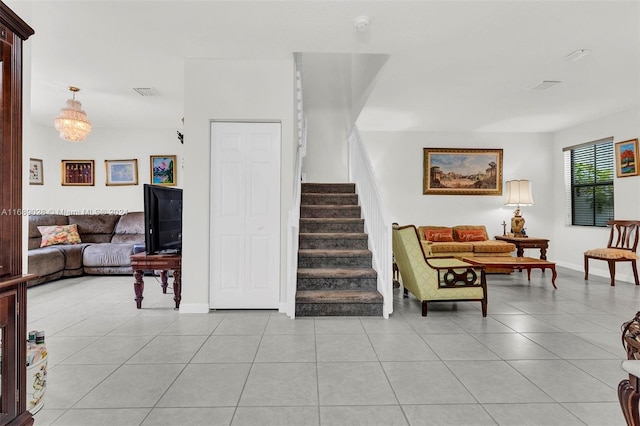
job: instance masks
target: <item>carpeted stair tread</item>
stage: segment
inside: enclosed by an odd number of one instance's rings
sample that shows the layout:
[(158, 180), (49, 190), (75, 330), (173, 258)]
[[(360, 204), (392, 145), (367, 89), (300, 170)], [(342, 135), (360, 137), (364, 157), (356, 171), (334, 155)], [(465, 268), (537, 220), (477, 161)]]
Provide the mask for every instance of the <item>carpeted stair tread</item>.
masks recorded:
[(355, 193), (355, 183), (302, 183), (301, 188), (301, 193)]
[(300, 218), (301, 223), (307, 222), (308, 223), (352, 223), (359, 224), (364, 223), (364, 218), (351, 218), (347, 217), (345, 218)]
[(358, 198), (357, 194), (353, 193), (303, 193), (301, 196), (301, 205), (358, 205)]
[(363, 304), (376, 303), (381, 303), (383, 298), (379, 292), (375, 291), (340, 290), (339, 290), (308, 290), (304, 291), (297, 291), (296, 296), (296, 303), (312, 303), (316, 304), (327, 303), (359, 303)]
[(297, 252), (301, 255), (305, 257), (311, 256), (316, 257), (354, 257), (371, 256), (371, 250), (360, 249), (356, 250), (332, 249), (301, 249)]
[(297, 274), (298, 278), (310, 278), (308, 277), (317, 278), (377, 278), (377, 272), (371, 268), (352, 269), (346, 268), (299, 268)]
[(365, 233), (359, 233), (351, 232), (347, 233), (343, 232), (336, 232), (330, 233), (322, 232), (314, 232), (310, 233), (299, 233), (299, 238), (335, 239), (368, 239), (368, 235)]

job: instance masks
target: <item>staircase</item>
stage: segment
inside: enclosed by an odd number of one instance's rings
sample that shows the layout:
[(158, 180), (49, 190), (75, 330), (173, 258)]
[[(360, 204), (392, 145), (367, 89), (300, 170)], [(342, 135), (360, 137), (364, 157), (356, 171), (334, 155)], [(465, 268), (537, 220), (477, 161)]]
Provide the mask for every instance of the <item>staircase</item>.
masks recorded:
[(383, 297), (377, 290), (377, 273), (372, 267), (372, 254), (368, 249), (368, 236), (364, 232), (364, 224), (354, 184), (348, 183), (302, 183), (299, 243), (295, 316), (383, 316)]

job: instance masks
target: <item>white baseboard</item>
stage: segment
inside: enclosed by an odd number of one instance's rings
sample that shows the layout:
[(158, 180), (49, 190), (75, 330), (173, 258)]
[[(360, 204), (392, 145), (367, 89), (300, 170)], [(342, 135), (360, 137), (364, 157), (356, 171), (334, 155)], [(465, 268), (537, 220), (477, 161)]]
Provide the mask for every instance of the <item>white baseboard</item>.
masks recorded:
[(190, 314), (193, 313), (209, 313), (210, 308), (208, 304), (200, 303), (181, 303), (179, 309), (179, 313), (183, 314), (184, 313)]
[[(605, 278), (610, 280), (610, 274), (608, 269), (603, 269), (595, 265), (601, 265), (606, 267), (607, 263), (594, 261), (589, 263), (589, 276), (593, 276)], [(557, 262), (556, 265), (584, 273), (584, 265), (580, 264), (575, 264), (564, 262)], [(632, 274), (622, 273), (618, 271), (616, 273), (616, 281), (619, 281), (631, 283), (636, 283)]]

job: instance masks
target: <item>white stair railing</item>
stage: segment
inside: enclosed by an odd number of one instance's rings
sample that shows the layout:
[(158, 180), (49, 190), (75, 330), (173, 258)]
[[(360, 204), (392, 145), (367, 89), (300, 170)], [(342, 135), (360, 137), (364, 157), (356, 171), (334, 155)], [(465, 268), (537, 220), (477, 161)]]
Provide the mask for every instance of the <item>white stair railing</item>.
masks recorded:
[(287, 291), (287, 298), (285, 312), (290, 318), (295, 318), (295, 298), (297, 287), (297, 273), (299, 238), (300, 206), (301, 202), (302, 162), (306, 154), (307, 134), (307, 124), (303, 109), (302, 88), (302, 77), (300, 67), (301, 54), (296, 54), (295, 58), (296, 98), (298, 139), (294, 171), (292, 205), (288, 215), (287, 238), (288, 238), (287, 251), (288, 262)]
[(377, 290), (382, 294), (384, 302), (383, 309), (383, 317), (387, 318), (393, 311), (392, 259), (392, 224), (390, 220), (375, 178), (369, 157), (355, 125), (349, 135), (349, 181), (355, 183), (365, 223), (365, 230), (368, 234), (370, 249), (373, 255), (373, 267), (378, 273)]

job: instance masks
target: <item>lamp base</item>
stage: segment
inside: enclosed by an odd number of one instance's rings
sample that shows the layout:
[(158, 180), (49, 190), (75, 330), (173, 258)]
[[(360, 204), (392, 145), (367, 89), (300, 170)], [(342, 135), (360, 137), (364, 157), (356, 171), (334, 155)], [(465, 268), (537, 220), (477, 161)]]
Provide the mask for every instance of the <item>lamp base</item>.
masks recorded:
[(525, 235), (524, 230), (525, 219), (521, 216), (517, 214), (511, 219), (511, 232), (517, 237), (526, 237), (526, 233)]

